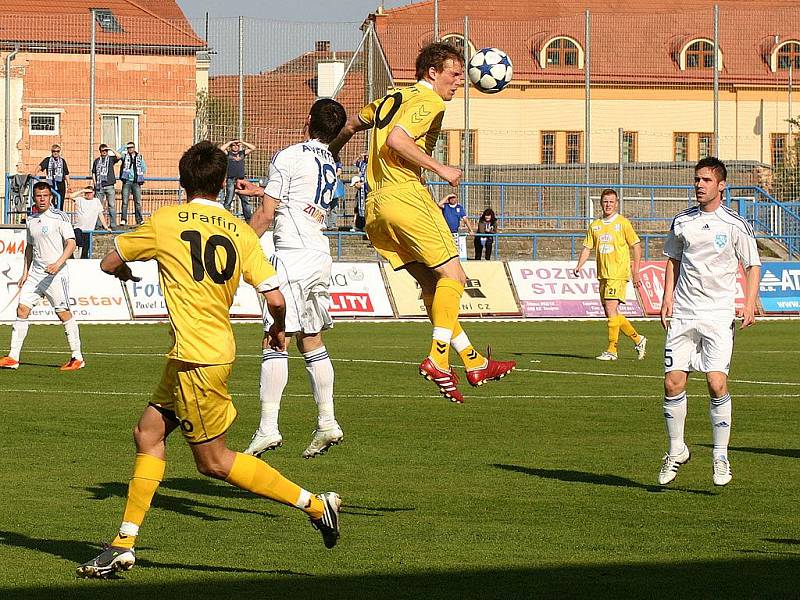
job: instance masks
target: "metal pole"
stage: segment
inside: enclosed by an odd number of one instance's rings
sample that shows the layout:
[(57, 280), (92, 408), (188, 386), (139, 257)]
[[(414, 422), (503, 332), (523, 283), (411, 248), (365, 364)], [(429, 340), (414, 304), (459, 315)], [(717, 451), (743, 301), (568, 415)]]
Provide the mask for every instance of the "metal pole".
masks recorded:
[(793, 131), (792, 114), (792, 105), (793, 83), (793, 66), (790, 62), (788, 73), (788, 139), (787, 148), (793, 145), (792, 136)]
[(719, 6), (715, 4), (713, 15), (714, 30), (713, 53), (713, 119), (714, 145), (713, 154), (718, 157), (720, 156), (719, 139), (719, 79), (718, 60), (719, 38)]
[(591, 23), (590, 12), (587, 8), (585, 12), (585, 59), (584, 63), (585, 71), (585, 142), (584, 157), (585, 165), (584, 169), (586, 189), (585, 215), (588, 222), (592, 220), (592, 209), (590, 191), (588, 185), (591, 179), (590, 165), (591, 157), (591, 91), (590, 87), (591, 77)]
[(624, 182), (623, 163), (624, 165), (624, 130), (620, 127), (618, 130), (618, 145), (619, 149), (618, 164), (618, 182), (619, 188), (618, 190), (619, 206), (620, 211), (622, 211), (623, 194), (623, 190), (622, 186)]
[[(469, 78), (464, 76), (464, 131), (462, 152), (463, 160), (463, 168), (462, 181), (465, 182), (469, 180), (470, 142), (469, 90)], [(464, 42), (463, 49), (465, 65), (469, 64), (469, 16), (464, 16)], [(463, 203), (467, 212), (469, 212), (469, 187), (464, 185), (463, 194)]]
[(244, 139), (243, 129), (244, 125), (244, 87), (243, 83), (244, 71), (244, 17), (239, 15), (239, 26), (238, 55), (239, 60), (238, 69), (238, 139)]
[(440, 42), (439, 29), (439, 0), (434, 0), (434, 21), (433, 25), (434, 27), (434, 42)]
[[(91, 165), (93, 160), (93, 151), (95, 144), (95, 122), (96, 100), (96, 9), (92, 8), (90, 16), (91, 20), (91, 35), (90, 58), (90, 84), (89, 131), (88, 165)], [(65, 200), (66, 199), (62, 199), (62, 204)]]
[(367, 57), (367, 86), (370, 102), (375, 98), (374, 87), (374, 48), (375, 42), (374, 23), (370, 20), (368, 34)]
[[(19, 51), (19, 47), (17, 44), (14, 50), (6, 56), (5, 65), (5, 144), (4, 171), (7, 177), (10, 173), (11, 153), (11, 92), (10, 88), (11, 82), (11, 63), (15, 58)], [(5, 222), (5, 212), (3, 210), (1, 222)], [(8, 203), (8, 197), (5, 202)], [(5, 189), (8, 189), (6, 185)]]
[(763, 97), (760, 101), (759, 119), (760, 127), (760, 163), (764, 164), (764, 149), (765, 137), (764, 133), (765, 129), (765, 125), (764, 121), (765, 117), (764, 112), (764, 102)]

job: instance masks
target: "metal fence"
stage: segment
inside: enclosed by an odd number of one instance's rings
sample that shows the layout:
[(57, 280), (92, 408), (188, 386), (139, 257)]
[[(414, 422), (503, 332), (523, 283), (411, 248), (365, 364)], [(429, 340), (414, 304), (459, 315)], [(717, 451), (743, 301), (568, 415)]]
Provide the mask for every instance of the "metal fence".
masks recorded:
[[(393, 86), (413, 82), (413, 60), (420, 46), (439, 37), (461, 47), (467, 56), (480, 47), (493, 46), (506, 50), (514, 63), (515, 79), (502, 94), (484, 95), (467, 85), (448, 106), (436, 156), (463, 167), (468, 185), (461, 191), (471, 212), (498, 202), (489, 183), (547, 184), (548, 195), (537, 199), (548, 217), (573, 215), (573, 191), (559, 197), (556, 184), (584, 184), (580, 213), (585, 218), (592, 212), (591, 185), (622, 186), (623, 194), (636, 194), (625, 185), (684, 185), (690, 180), (692, 163), (705, 154), (717, 154), (732, 165), (731, 184), (759, 186), (779, 200), (797, 201), (800, 190), (795, 147), (797, 128), (792, 124), (794, 71), (800, 67), (800, 12), (781, 8), (735, 9), (726, 6), (673, 13), (627, 12), (597, 13), (507, 21), (460, 18), (406, 22), (395, 12), (361, 23), (292, 23), (242, 18), (197, 21), (118, 17), (116, 25), (94, 14), (37, 18), (35, 29), (25, 15), (0, 14), (0, 62), (2, 69), (5, 173), (35, 173), (53, 143), (59, 143), (74, 175), (87, 175), (101, 141), (115, 148), (134, 140), (148, 164), (148, 181), (145, 197), (176, 197), (176, 163), (184, 147), (203, 137), (219, 143), (239, 137), (256, 148), (246, 159), (246, 174), (253, 178), (265, 177), (272, 154), (285, 145), (301, 140), (306, 109), (319, 96), (336, 96), (351, 113)], [(506, 219), (524, 216), (527, 199), (506, 188)], [(349, 143), (342, 158), (348, 180), (356, 156), (367, 148), (365, 135)]]

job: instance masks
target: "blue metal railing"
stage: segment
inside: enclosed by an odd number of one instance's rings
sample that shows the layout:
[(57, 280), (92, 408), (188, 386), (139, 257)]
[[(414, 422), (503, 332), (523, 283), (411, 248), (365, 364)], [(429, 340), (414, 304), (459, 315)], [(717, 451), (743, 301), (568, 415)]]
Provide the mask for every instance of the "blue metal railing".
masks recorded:
[[(478, 206), (497, 205), (498, 226), (502, 237), (522, 236), (531, 238), (534, 234), (503, 231), (520, 227), (565, 230), (585, 230), (591, 218), (591, 207), (587, 208), (588, 200), (597, 198), (602, 189), (610, 187), (620, 192), (623, 211), (636, 226), (643, 240), (657, 237), (653, 230), (666, 231), (675, 213), (683, 207), (692, 206), (695, 202), (693, 185), (542, 183), (510, 183), (465, 182), (460, 184), (459, 190), (471, 218), (477, 218), (482, 209)], [(760, 238), (774, 240), (785, 247), (789, 256), (800, 256), (800, 203), (780, 202), (759, 186), (732, 186), (725, 189), (725, 203), (736, 210), (752, 223)], [(178, 187), (165, 199), (148, 197), (144, 211), (146, 215), (160, 205), (182, 200), (183, 191)], [(5, 222), (9, 222), (12, 213), (10, 209), (10, 176), (6, 176)], [(351, 232), (329, 233), (337, 236), (337, 254), (341, 255), (342, 238)], [(147, 178), (148, 182), (176, 182), (176, 178)], [(430, 182), (435, 187), (447, 186), (446, 182)], [(541, 232), (532, 239), (543, 239), (548, 236)], [(90, 178), (77, 176), (74, 180), (86, 180)], [(565, 234), (553, 233), (556, 238)]]

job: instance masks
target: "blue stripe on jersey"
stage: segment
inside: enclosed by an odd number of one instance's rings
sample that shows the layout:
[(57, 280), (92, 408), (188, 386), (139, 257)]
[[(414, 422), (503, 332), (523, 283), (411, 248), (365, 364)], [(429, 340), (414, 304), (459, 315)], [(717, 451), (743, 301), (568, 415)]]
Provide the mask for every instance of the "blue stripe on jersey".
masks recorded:
[(699, 206), (695, 206), (685, 209), (684, 211), (680, 212), (674, 217), (670, 227), (670, 231), (674, 231), (674, 228), (677, 221), (683, 217), (689, 217), (693, 218), (699, 215)]
[(736, 212), (726, 206), (722, 206), (725, 214), (735, 219), (737, 225), (743, 228), (746, 233), (751, 236), (754, 236), (754, 232), (752, 227), (749, 222)]

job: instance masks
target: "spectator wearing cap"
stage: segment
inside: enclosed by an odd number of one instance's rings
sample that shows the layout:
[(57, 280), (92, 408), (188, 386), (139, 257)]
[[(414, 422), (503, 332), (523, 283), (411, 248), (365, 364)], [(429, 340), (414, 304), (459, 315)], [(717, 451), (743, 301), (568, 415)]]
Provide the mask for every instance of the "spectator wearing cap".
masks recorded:
[[(127, 226), (128, 210), (128, 204), (131, 194), (133, 194), (136, 224), (140, 225), (143, 221), (141, 199), (141, 187), (144, 182), (144, 177), (147, 167), (143, 157), (137, 152), (135, 143), (131, 141), (124, 148), (125, 152), (120, 159), (121, 165), (119, 178), (122, 182), (122, 200), (120, 220), (120, 225)], [(121, 154), (123, 148), (119, 148)]]
[(107, 206), (110, 228), (116, 227), (116, 213), (115, 190), (116, 179), (115, 172), (113, 167), (119, 160), (117, 153), (105, 144), (99, 145), (99, 156), (93, 161), (92, 170), (92, 177), (94, 184), (95, 192), (95, 196), (101, 204), (105, 203)]
[(95, 195), (95, 187), (90, 185), (70, 195), (75, 204), (73, 223), (77, 248), (81, 248), (79, 258), (83, 259), (90, 258), (89, 248), (90, 232), (96, 229), (98, 219), (104, 230), (111, 231), (103, 213), (103, 206), (101, 202)]
[(65, 197), (70, 188), (69, 179), (69, 169), (66, 161), (61, 154), (61, 148), (59, 144), (53, 144), (51, 148), (51, 155), (43, 159), (39, 165), (39, 174), (45, 174), (46, 180), (50, 187), (55, 192), (57, 197), (54, 203), (57, 209), (62, 210), (64, 205)]

